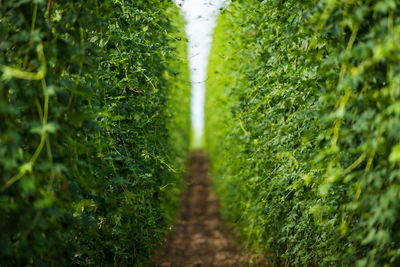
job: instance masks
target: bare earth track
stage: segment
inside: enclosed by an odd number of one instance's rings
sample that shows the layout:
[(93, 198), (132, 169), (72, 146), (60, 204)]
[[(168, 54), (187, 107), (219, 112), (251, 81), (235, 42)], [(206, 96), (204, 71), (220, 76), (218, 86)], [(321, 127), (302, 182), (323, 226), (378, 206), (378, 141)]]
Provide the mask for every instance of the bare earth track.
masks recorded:
[(158, 255), (155, 256), (155, 266), (194, 266), (198, 267), (202, 266), (206, 267), (219, 266), (266, 266), (266, 264), (254, 263), (256, 264), (250, 264), (258, 258), (253, 255), (244, 254), (231, 238), (221, 219), (219, 201), (215, 194), (209, 172), (209, 162), (205, 152), (200, 150), (192, 152), (189, 164), (189, 170), (186, 181), (186, 189), (182, 195), (180, 208), (176, 222), (165, 246)]

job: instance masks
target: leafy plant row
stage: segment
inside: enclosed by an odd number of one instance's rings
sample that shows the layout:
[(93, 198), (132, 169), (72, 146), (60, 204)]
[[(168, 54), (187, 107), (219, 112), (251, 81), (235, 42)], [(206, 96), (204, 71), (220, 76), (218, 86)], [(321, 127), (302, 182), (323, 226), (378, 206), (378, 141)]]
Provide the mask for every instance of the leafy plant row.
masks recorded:
[(92, 0), (79, 1), (49, 0), (0, 1), (0, 266), (67, 266), (71, 265), (114, 266), (134, 266), (146, 263), (155, 245), (161, 241), (172, 220), (180, 187), (181, 172), (185, 164), (190, 132), (188, 70), (182, 18), (172, 1)]
[(400, 118), (400, 2), (396, 0), (357, 1), (339, 0), (306, 1), (302, 0), (242, 0), (232, 2), (221, 15), (215, 32), (209, 67), (206, 102), (206, 144), (210, 151), (218, 191), (222, 199), (224, 217), (236, 225), (250, 246), (266, 253), (273, 261), (299, 266), (399, 266), (400, 258)]

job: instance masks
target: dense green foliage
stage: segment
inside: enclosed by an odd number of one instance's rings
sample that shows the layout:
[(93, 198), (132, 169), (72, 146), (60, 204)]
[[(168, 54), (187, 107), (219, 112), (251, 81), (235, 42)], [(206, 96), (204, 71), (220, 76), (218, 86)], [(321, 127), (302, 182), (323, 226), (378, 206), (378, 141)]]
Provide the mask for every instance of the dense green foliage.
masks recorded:
[(190, 88), (183, 81), (188, 81), (188, 68), (186, 60), (186, 43), (183, 33), (184, 23), (172, 1), (92, 0), (67, 1), (43, 0), (0, 1), (0, 266), (66, 266), (71, 265), (116, 266), (135, 266), (146, 262), (154, 246), (161, 241), (173, 217), (180, 186), (181, 171), (185, 164), (190, 132), (189, 104)]
[(222, 198), (223, 212), (227, 219), (234, 222), (248, 241), (249, 245), (274, 255), (275, 260), (298, 266), (316, 265), (327, 266), (400, 266), (400, 90), (400, 2), (396, 0), (357, 1), (341, 0), (306, 1), (302, 0), (241, 0), (232, 2), (219, 19), (211, 54), (206, 102), (206, 145), (210, 150), (218, 193)]

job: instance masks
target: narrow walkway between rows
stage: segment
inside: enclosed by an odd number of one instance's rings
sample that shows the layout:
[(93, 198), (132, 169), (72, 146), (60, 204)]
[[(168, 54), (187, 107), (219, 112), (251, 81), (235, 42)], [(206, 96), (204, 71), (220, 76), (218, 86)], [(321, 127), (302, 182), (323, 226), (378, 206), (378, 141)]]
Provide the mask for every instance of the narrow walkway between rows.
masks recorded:
[(166, 245), (161, 253), (155, 257), (156, 266), (194, 266), (198, 267), (203, 266), (265, 266), (265, 264), (254, 264), (255, 258), (256, 257), (242, 253), (230, 236), (221, 219), (219, 201), (215, 194), (209, 172), (209, 163), (208, 158), (205, 152), (201, 150), (195, 150), (192, 154), (190, 159), (185, 191), (182, 195), (179, 213), (171, 234)]

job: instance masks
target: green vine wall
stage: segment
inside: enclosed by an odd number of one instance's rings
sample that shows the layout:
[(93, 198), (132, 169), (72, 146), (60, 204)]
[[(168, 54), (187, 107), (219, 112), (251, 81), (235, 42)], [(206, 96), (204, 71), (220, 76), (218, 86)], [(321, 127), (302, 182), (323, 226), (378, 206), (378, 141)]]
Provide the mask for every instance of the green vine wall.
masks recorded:
[(133, 1), (125, 0), (93, 1), (34, 0), (6, 1), (2, 0), (0, 7), (0, 266), (67, 266), (71, 265), (112, 266), (136, 266), (146, 263), (154, 248), (163, 238), (173, 219), (188, 149), (190, 128), (189, 103), (190, 92), (183, 19), (172, 1)]
[(211, 53), (207, 86), (206, 123), (206, 144), (210, 150), (218, 191), (222, 198), (224, 216), (236, 226), (250, 247), (265, 252), (273, 261), (298, 266), (396, 266), (400, 264), (399, 225), (400, 182), (399, 178), (400, 146), (400, 93), (400, 2), (395, 0), (363, 1), (326, 0), (316, 1), (278, 0), (248, 1), (233, 1), (223, 12), (219, 20)]

